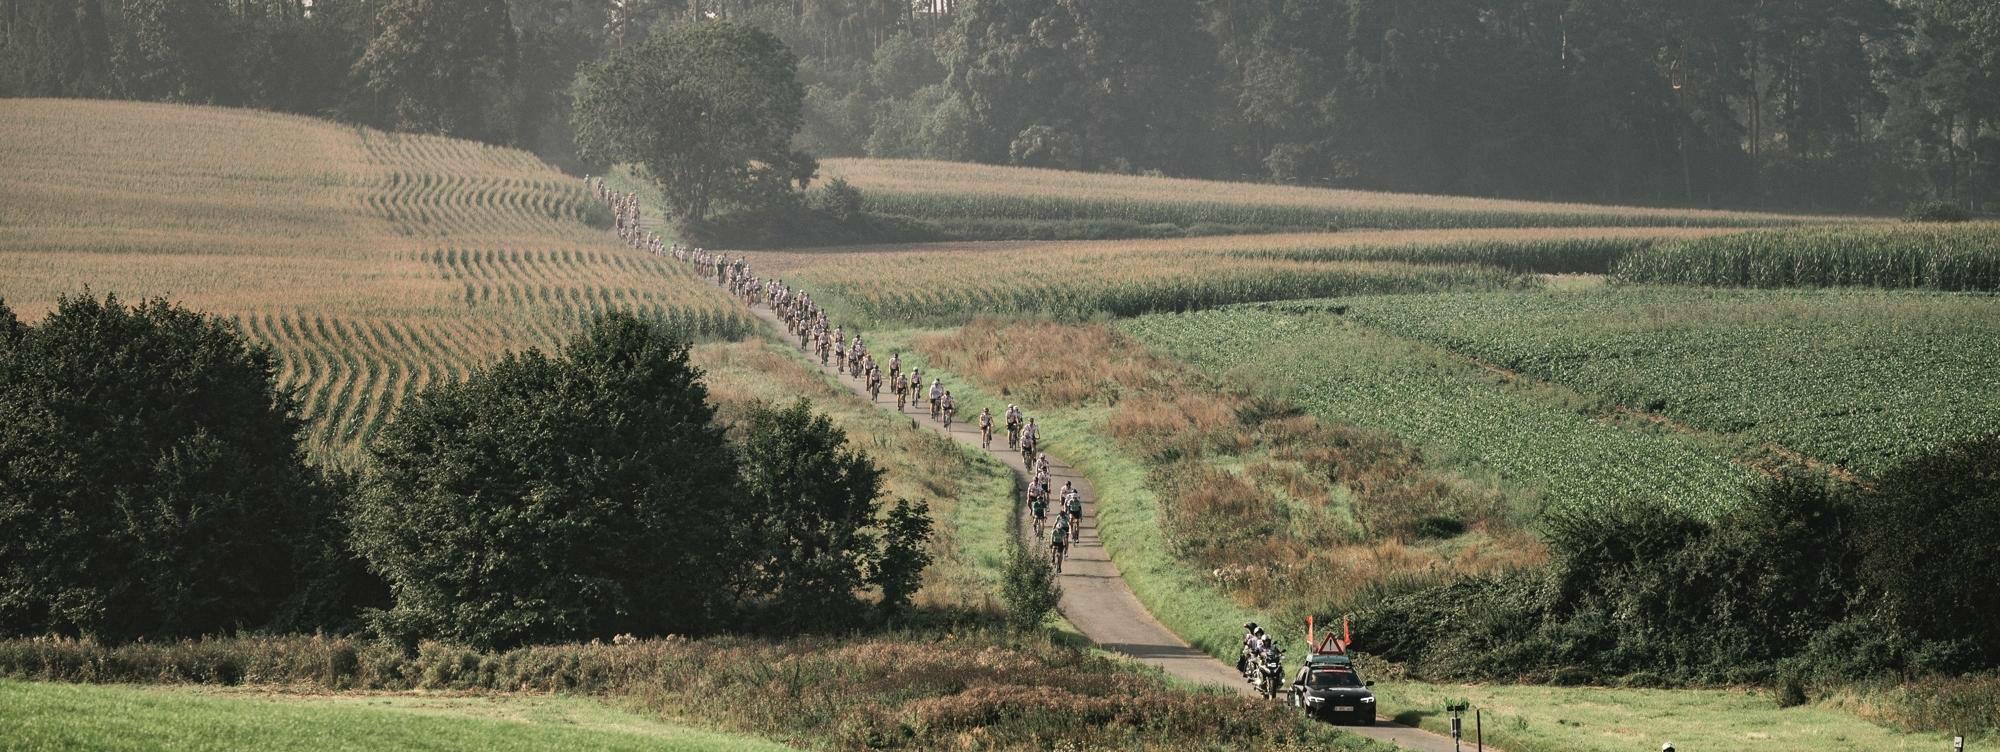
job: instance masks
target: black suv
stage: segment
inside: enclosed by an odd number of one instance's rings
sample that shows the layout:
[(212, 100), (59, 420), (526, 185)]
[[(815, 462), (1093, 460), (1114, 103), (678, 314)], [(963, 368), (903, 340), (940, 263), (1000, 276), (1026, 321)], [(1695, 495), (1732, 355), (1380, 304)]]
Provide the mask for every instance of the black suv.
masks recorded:
[(1300, 670), (1288, 692), (1288, 701), (1295, 707), (1301, 708), (1310, 716), (1330, 722), (1346, 722), (1361, 725), (1374, 725), (1376, 721), (1376, 700), (1369, 688), (1374, 683), (1361, 680), (1350, 659), (1343, 655), (1314, 655)]

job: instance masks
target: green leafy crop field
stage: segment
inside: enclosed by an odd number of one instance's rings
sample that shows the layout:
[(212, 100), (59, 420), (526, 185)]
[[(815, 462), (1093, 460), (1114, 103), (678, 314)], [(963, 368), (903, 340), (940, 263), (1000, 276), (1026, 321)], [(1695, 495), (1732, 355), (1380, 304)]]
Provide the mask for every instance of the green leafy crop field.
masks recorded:
[(1155, 315), (1120, 323), (1120, 328), (1145, 343), (1207, 371), (1259, 383), (1330, 422), (1385, 430), (1412, 441), (1469, 473), (1490, 475), (1531, 503), (1527, 514), (1547, 505), (1591, 504), (1606, 498), (1629, 496), (1654, 499), (1695, 510), (1712, 510), (1739, 500), (1757, 473), (1732, 459), (1734, 449), (1693, 437), (1619, 420), (1588, 397), (1568, 390), (1528, 384), (1483, 368), (1445, 350), (1373, 329), (1339, 315), (1327, 304), (1269, 304), (1187, 314)]
[(1778, 291), (1627, 288), (1568, 293), (1387, 296), (1347, 300), (1348, 317), (1374, 328), (1429, 343), (1713, 432), (1738, 434), (1862, 473), (1881, 470), (1900, 458), (1923, 453), (1951, 440), (2000, 431), (2000, 298), (1982, 295), (1864, 291)]

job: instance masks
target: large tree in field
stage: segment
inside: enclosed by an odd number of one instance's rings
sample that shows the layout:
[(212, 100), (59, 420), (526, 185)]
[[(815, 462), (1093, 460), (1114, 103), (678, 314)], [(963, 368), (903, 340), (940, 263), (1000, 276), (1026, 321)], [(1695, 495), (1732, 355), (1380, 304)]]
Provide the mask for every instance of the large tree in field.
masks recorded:
[(796, 79), (796, 59), (774, 35), (748, 26), (720, 22), (684, 24), (615, 53), (610, 59), (581, 73), (576, 86), (573, 121), (579, 147), (586, 158), (603, 163), (638, 163), (658, 182), (672, 210), (684, 221), (703, 222), (720, 203), (759, 207), (809, 180), (817, 169), (812, 159), (791, 149), (792, 138), (802, 124), (803, 89)]
[(512, 141), (514, 108), (511, 102), (516, 60), (514, 31), (505, 0), (390, 0), (377, 19), (380, 30), (353, 68), (357, 78), (376, 97), (381, 116), (397, 129), (506, 143)]

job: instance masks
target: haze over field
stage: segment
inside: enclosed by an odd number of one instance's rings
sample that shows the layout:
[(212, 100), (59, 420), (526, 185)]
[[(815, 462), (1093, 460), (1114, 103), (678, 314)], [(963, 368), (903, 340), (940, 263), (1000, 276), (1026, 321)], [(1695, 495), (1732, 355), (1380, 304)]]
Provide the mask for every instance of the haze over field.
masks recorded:
[(11, 0), (0, 14), (0, 747), (790, 749), (1453, 752), (1451, 713), (1470, 711), (1487, 747), (1513, 752), (1928, 750), (2000, 744), (2000, 6), (1984, 0), (1538, 0), (1434, 4), (1347, 0)]

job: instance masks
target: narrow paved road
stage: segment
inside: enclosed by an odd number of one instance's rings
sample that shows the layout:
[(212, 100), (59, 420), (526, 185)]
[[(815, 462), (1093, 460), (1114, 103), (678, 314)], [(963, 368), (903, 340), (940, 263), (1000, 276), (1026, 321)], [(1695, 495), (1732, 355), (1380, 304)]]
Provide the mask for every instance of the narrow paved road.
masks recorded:
[[(1086, 636), (1103, 647), (1159, 667), (1174, 676), (1191, 681), (1228, 687), (1247, 696), (1255, 693), (1233, 668), (1188, 645), (1153, 617), (1132, 593), (1097, 537), (1096, 492), (1083, 475), (1051, 454), (1051, 474), (1058, 489), (1063, 481), (1073, 482), (1086, 502), (1080, 542), (1073, 546), (1061, 577), (1063, 594), (1059, 610)], [(1453, 752), (1453, 743), (1448, 737), (1383, 721), (1376, 727), (1351, 727), (1343, 729), (1421, 752)], [(966, 405), (960, 412), (969, 419), (957, 421), (949, 429), (930, 419), (927, 404), (903, 412), (918, 425), (942, 433), (967, 446), (979, 448), (981, 439), (975, 418), (981, 405)], [(1026, 482), (1027, 475), (1018, 452), (1007, 449), (1004, 428), (997, 426), (992, 453)], [(819, 367), (861, 398), (869, 399), (863, 382), (829, 367)], [(780, 333), (785, 329), (775, 313), (759, 305), (751, 311)], [(874, 403), (883, 410), (897, 410), (894, 395), (888, 392)], [(996, 421), (1004, 405), (994, 405)], [(797, 339), (780, 337), (781, 342)]]

